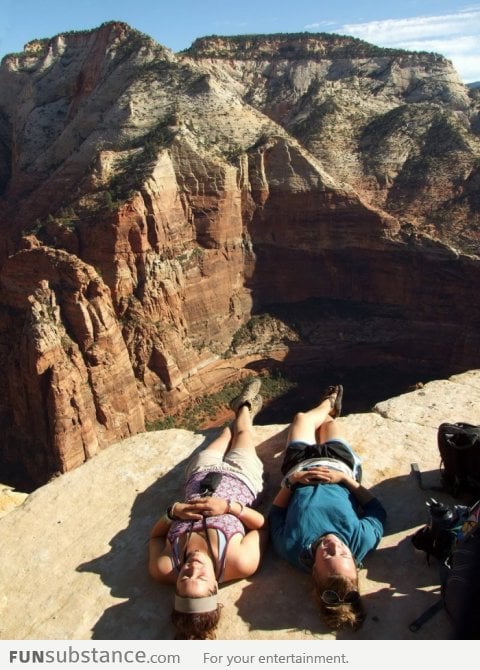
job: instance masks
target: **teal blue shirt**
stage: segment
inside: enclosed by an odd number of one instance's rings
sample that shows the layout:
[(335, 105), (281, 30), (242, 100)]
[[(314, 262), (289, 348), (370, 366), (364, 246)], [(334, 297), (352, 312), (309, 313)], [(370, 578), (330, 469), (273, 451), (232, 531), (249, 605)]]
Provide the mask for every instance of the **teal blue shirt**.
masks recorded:
[(341, 484), (324, 485), (300, 486), (295, 489), (290, 499), (288, 507), (284, 508), (273, 505), (269, 514), (269, 527), (274, 548), (279, 555), (296, 567), (306, 572), (310, 571), (300, 560), (300, 556), (318, 537), (332, 532), (348, 546), (358, 566), (368, 551), (376, 547), (383, 534), (383, 527), (386, 517), (386, 512), (379, 500), (375, 498), (369, 501), (362, 509), (351, 492)]

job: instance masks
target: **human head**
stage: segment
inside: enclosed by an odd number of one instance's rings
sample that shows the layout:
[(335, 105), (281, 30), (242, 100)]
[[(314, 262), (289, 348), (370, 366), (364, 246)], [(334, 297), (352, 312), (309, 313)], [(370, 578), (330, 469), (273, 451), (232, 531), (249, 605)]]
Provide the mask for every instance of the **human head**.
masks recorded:
[[(359, 595), (358, 574), (354, 558), (347, 545), (335, 535), (329, 533), (318, 542), (315, 551), (315, 560), (312, 570), (312, 575), (314, 582), (314, 592), (319, 606), (321, 619), (332, 629), (337, 629), (345, 627), (359, 628), (363, 622), (365, 615), (362, 602)], [(328, 602), (327, 591), (337, 595), (338, 602)]]
[(185, 556), (183, 564), (179, 571), (176, 584), (176, 592), (178, 596), (183, 597), (199, 598), (208, 594), (217, 589), (217, 584), (214, 565), (209, 555), (205, 551), (195, 550), (190, 552)]
[(217, 594), (218, 588), (213, 564), (210, 558), (204, 551), (193, 551), (188, 554), (177, 578), (174, 609), (171, 618), (177, 630), (177, 639), (214, 639), (220, 615), (220, 606), (217, 601)]
[[(172, 612), (171, 619), (177, 631), (176, 639), (198, 640), (209, 639), (215, 639), (215, 631), (219, 621), (221, 609), (221, 605), (216, 600), (217, 588), (206, 596), (195, 598), (183, 598), (179, 602), (178, 595), (175, 599), (175, 606)], [(208, 600), (210, 603), (210, 598), (214, 598), (214, 609), (202, 612), (194, 612), (180, 611), (176, 608), (180, 606), (180, 602), (187, 607), (187, 602), (194, 607), (197, 600), (200, 605), (200, 602)]]

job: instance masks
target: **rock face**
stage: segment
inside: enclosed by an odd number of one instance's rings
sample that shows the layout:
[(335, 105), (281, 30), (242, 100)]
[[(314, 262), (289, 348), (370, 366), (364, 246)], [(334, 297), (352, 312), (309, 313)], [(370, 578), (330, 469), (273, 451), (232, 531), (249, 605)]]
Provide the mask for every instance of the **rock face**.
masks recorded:
[[(151, 527), (166, 507), (181, 496), (184, 467), (193, 450), (208, 445), (216, 431), (195, 434), (179, 429), (139, 434), (103, 450), (81, 467), (59, 477), (32, 493), (24, 503), (1, 518), (2, 556), (0, 563), (0, 639), (114, 639), (172, 639), (173, 632), (169, 619), (174, 588), (156, 583), (147, 575), (147, 539)], [(407, 626), (438, 600), (439, 567), (415, 551), (408, 537), (427, 520), (426, 501), (432, 492), (421, 490), (411, 472), (411, 463), (418, 462), (425, 487), (439, 484), (439, 455), (436, 440), (437, 427), (442, 421), (480, 423), (480, 370), (425, 384), (422, 389), (381, 402), (370, 413), (346, 415), (338, 420), (343, 433), (363, 459), (364, 481), (382, 501), (388, 513), (385, 535), (377, 549), (367, 556), (359, 577), (368, 617), (360, 632), (332, 634), (320, 624), (311, 592), (311, 579), (274, 555), (270, 547), (258, 573), (250, 579), (223, 585), (219, 597), (224, 606), (217, 639), (450, 639), (452, 632), (445, 612), (438, 613), (415, 635)], [(254, 429), (259, 452), (268, 474), (263, 510), (267, 511), (279, 484), (281, 455), (286, 439), (286, 425), (259, 426)], [(453, 505), (456, 501), (435, 491), (434, 497)]]
[[(480, 124), (478, 93), (463, 86), (448, 61), (438, 56), (381, 50), (357, 40), (328, 35), (204, 38), (177, 55), (122, 23), (108, 23), (91, 32), (71, 33), (27, 44), (23, 53), (5, 57), (0, 68), (0, 361), (6, 373), (0, 383), (0, 462), (11, 472), (22, 470), (36, 484), (79, 464), (105, 445), (143, 429), (144, 423), (169, 414), (191, 398), (213, 390), (232, 375), (224, 357), (253, 355), (267, 362), (274, 349), (287, 366), (312, 369), (381, 365), (439, 375), (475, 366), (479, 342), (478, 266)], [(269, 312), (272, 329), (246, 344), (237, 335), (252, 316)]]

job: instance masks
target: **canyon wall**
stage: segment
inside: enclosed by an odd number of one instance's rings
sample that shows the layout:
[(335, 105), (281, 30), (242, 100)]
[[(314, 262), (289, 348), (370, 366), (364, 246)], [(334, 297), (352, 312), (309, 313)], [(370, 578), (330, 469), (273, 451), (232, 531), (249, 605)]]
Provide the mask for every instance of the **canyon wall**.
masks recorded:
[[(354, 39), (329, 35), (204, 38), (177, 55), (122, 23), (108, 23), (91, 32), (69, 33), (29, 43), (22, 53), (4, 57), (0, 70), (0, 359), (4, 372), (0, 381), (0, 461), (7, 472), (22, 472), (37, 484), (76, 466), (108, 444), (142, 430), (147, 422), (170, 414), (195, 397), (211, 392), (239, 374), (237, 356), (254, 356), (267, 365), (273, 349), (286, 366), (307, 367), (313, 372), (327, 364), (350, 368), (379, 364), (445, 373), (475, 367), (479, 342), (478, 264), (480, 159), (479, 94), (464, 87), (449, 62), (440, 56), (380, 49)], [(244, 342), (238, 336), (252, 316), (269, 313), (263, 332)]]

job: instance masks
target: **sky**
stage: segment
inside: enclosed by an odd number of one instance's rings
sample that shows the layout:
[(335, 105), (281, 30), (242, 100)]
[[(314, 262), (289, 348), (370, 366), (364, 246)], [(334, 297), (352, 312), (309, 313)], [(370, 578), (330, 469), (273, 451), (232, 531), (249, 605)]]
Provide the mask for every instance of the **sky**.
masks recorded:
[(32, 39), (50, 37), (62, 32), (95, 28), (105, 21), (119, 20), (150, 36), (164, 46), (176, 51), (188, 48), (197, 37), (215, 34), (220, 35), (297, 32), (326, 32), (354, 36), (379, 46), (437, 52), (450, 59), (464, 82), (480, 81), (480, 3), (457, 0), (360, 0), (96, 0), (82, 0), (72, 3), (67, 0), (0, 0), (0, 59), (6, 54), (23, 50), (23, 46)]

